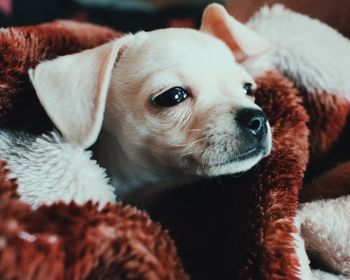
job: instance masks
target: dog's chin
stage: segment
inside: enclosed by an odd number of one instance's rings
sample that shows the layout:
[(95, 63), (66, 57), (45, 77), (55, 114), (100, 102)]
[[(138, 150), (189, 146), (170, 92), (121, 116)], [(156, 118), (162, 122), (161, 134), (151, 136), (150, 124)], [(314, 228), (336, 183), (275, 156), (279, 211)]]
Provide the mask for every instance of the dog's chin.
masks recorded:
[(250, 169), (254, 166), (263, 158), (262, 154), (255, 156), (248, 159), (238, 161), (224, 162), (224, 163), (212, 166), (208, 166), (207, 170), (203, 170), (206, 176), (216, 176), (233, 174), (240, 173), (246, 171)]
[(254, 166), (263, 158), (270, 153), (267, 151), (251, 151), (249, 156), (236, 157), (231, 160), (228, 160), (215, 164), (203, 166), (202, 164), (202, 170), (198, 172), (203, 174), (200, 175), (209, 176), (215, 176), (235, 174), (240, 173), (246, 171), (250, 169)]

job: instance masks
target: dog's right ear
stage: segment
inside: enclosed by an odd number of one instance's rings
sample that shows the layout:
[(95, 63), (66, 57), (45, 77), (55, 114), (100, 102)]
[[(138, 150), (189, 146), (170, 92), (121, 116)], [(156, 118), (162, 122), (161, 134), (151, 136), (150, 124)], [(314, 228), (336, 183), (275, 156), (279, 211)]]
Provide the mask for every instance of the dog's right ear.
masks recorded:
[(75, 54), (59, 57), (53, 60), (40, 63), (35, 69), (28, 70), (30, 77), (40, 101), (50, 118), (66, 139), (68, 141), (79, 145), (85, 148), (89, 147), (96, 141), (102, 125), (105, 105), (113, 68), (121, 52), (125, 49), (133, 36), (129, 35), (105, 44), (98, 47)]
[(271, 44), (264, 38), (228, 14), (227, 10), (222, 5), (214, 3), (207, 6), (203, 12), (202, 23), (200, 29), (201, 31), (206, 32), (225, 42), (232, 51), (237, 59), (238, 60), (243, 60), (242, 58), (255, 56), (265, 52), (271, 48)]

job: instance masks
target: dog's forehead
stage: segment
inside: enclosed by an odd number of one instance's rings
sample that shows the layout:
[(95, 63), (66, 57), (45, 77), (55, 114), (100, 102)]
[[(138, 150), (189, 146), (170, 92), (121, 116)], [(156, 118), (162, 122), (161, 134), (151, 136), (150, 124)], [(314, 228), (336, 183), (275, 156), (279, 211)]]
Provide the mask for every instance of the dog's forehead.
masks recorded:
[(126, 77), (129, 79), (113, 79), (113, 88), (123, 88), (125, 92), (137, 92), (146, 96), (150, 94), (172, 86), (180, 86), (192, 89), (194, 94), (199, 94), (199, 92), (211, 92), (211, 96), (231, 92), (242, 93), (242, 83), (250, 81), (250, 77), (236, 61), (232, 52), (222, 41), (206, 33), (189, 29), (164, 29), (150, 32), (140, 32), (134, 35), (134, 40), (126, 49), (121, 60), (116, 68), (116, 76)]
[(139, 42), (135, 43), (136, 47), (134, 51), (138, 52), (139, 61), (151, 57), (164, 64), (172, 65), (173, 64), (181, 65), (181, 61), (196, 63), (196, 65), (211, 64), (216, 63), (222, 66), (227, 65), (233, 66), (237, 65), (233, 55), (229, 48), (221, 41), (210, 35), (200, 31), (183, 28), (168, 28), (140, 34), (142, 36), (135, 36), (136, 41), (140, 38)]

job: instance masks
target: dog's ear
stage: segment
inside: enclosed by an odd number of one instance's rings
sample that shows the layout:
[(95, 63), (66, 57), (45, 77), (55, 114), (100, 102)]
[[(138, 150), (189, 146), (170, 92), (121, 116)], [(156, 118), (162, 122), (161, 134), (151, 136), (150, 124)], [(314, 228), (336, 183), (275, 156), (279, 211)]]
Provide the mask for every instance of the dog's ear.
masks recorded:
[(75, 54), (59, 57), (53, 60), (40, 63), (35, 69), (29, 69), (30, 78), (40, 101), (50, 118), (63, 135), (68, 141), (79, 145), (86, 148), (93, 144), (96, 140), (100, 131), (102, 125), (106, 99), (111, 78), (112, 71), (120, 52), (124, 50), (132, 36), (132, 34), (119, 39), (105, 44), (98, 47)]
[(225, 42), (235, 54), (239, 61), (243, 56), (248, 57), (255, 56), (263, 53), (270, 49), (271, 45), (270, 43), (255, 32), (229, 15), (226, 9), (221, 4), (214, 3), (207, 6), (203, 14), (200, 30), (209, 33)]

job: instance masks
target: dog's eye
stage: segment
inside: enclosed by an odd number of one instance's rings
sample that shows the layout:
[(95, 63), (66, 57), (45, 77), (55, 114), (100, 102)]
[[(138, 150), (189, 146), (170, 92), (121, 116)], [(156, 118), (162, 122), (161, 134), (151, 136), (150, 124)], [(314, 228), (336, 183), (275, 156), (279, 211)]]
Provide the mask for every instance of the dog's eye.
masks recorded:
[(245, 91), (246, 95), (250, 96), (254, 96), (253, 85), (250, 83), (245, 83), (243, 87)]
[(188, 96), (188, 94), (185, 89), (184, 89), (180, 87), (175, 87), (168, 90), (157, 96), (153, 99), (153, 103), (158, 106), (167, 107), (171, 107), (176, 105), (185, 100)]

